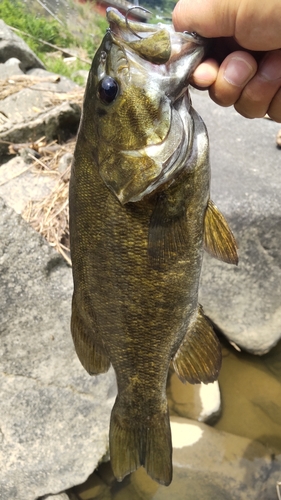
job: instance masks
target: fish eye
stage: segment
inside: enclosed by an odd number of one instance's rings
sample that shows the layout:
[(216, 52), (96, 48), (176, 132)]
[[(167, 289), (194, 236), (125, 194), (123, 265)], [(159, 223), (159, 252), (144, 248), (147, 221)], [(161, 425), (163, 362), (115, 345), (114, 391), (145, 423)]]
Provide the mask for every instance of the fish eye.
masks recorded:
[(119, 87), (117, 83), (113, 78), (109, 76), (105, 76), (99, 83), (98, 90), (98, 95), (101, 101), (105, 104), (109, 104), (113, 102), (116, 97), (117, 93), (118, 93)]

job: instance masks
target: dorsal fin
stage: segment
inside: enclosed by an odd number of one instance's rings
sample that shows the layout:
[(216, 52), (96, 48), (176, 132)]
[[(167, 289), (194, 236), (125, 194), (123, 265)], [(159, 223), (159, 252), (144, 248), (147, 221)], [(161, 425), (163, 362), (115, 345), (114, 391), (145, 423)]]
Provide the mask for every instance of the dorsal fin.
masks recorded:
[(225, 218), (211, 200), (209, 200), (205, 214), (204, 227), (204, 242), (205, 250), (214, 257), (227, 263), (238, 265), (237, 245), (233, 234), (229, 227)]

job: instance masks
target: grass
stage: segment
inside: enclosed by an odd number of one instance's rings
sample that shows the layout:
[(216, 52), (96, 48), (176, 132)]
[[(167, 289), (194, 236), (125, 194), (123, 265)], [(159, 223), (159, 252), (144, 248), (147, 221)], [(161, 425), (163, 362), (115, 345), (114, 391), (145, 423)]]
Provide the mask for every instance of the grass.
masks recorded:
[(64, 60), (65, 55), (52, 49), (38, 40), (41, 39), (59, 47), (68, 49), (80, 58), (92, 60), (95, 52), (98, 47), (108, 25), (106, 19), (94, 12), (91, 4), (81, 4), (77, 3), (73, 0), (69, 1), (69, 14), (67, 18), (64, 14), (58, 15), (62, 22), (60, 23), (52, 17), (34, 0), (29, 0), (26, 3), (19, 0), (0, 0), (0, 17), (8, 25), (14, 27), (35, 37), (37, 40), (28, 37), (18, 33), (42, 61), (45, 65), (47, 70), (73, 79), (79, 84), (83, 84), (83, 80), (80, 76), (72, 77), (73, 73), (82, 70), (89, 70), (90, 65), (78, 59), (70, 63)]

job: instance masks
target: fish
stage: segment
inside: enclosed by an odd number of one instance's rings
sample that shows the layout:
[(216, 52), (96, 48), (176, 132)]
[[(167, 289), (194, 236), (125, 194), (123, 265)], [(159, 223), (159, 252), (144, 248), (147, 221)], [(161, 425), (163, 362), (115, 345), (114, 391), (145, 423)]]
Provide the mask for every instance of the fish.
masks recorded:
[(221, 364), (221, 346), (211, 324), (198, 301), (198, 289), (204, 248), (215, 257), (232, 264), (238, 263), (237, 247), (234, 237), (224, 217), (210, 199), (210, 168), (208, 135), (204, 122), (192, 106), (188, 88), (192, 73), (204, 57), (209, 42), (195, 33), (179, 33), (170, 25), (153, 25), (130, 21), (113, 7), (107, 9), (109, 27), (93, 60), (86, 87), (81, 121), (78, 133), (71, 173), (69, 197), (70, 223), (70, 240), (74, 287), (72, 304), (71, 331), (76, 353), (86, 371), (93, 376), (107, 372), (112, 364), (115, 371), (118, 391), (110, 418), (109, 443), (112, 470), (118, 482), (142, 465), (154, 481), (167, 486), (172, 481), (172, 444), (166, 391), (167, 375), (171, 364), (181, 381), (192, 383), (210, 383), (217, 379)]

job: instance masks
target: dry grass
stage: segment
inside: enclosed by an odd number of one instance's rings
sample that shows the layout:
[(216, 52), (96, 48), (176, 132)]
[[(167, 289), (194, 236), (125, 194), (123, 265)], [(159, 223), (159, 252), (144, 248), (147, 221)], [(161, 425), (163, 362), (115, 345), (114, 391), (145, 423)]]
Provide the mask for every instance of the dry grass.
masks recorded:
[(75, 143), (74, 139), (63, 145), (58, 145), (54, 143), (39, 148), (39, 151), (42, 155), (40, 159), (34, 157), (33, 168), (41, 175), (55, 175), (57, 179), (56, 185), (49, 195), (40, 201), (30, 201), (22, 214), (23, 218), (53, 246), (57, 251), (61, 253), (68, 263), (71, 265), (69, 250), (69, 222), (68, 195), (70, 171), (70, 164), (66, 165), (65, 169), (61, 172), (61, 159), (67, 153), (71, 153), (68, 156), (69, 160), (73, 154)]
[[(69, 222), (68, 195), (70, 172), (70, 162), (63, 168), (61, 162), (62, 158), (66, 153), (70, 153), (69, 160), (73, 154), (75, 145), (75, 138), (62, 145), (56, 143), (46, 144), (44, 137), (35, 142), (28, 144), (9, 144), (9, 150), (10, 154), (17, 154), (23, 149), (30, 148), (34, 151), (34, 155), (29, 153), (28, 156), (32, 158), (33, 162), (26, 170), (30, 170), (37, 175), (51, 175), (56, 177), (57, 181), (55, 186), (49, 195), (40, 201), (30, 201), (25, 208), (22, 214), (23, 218), (53, 246), (61, 254), (71, 266), (69, 247)], [(43, 78), (31, 77), (27, 75), (16, 75), (5, 80), (0, 80), (0, 100), (5, 98), (25, 88), (40, 84), (46, 82), (56, 82), (60, 79), (59, 75), (50, 76)], [(54, 106), (68, 100), (82, 105), (85, 88), (79, 87), (77, 89), (64, 93), (47, 91), (49, 104)]]

